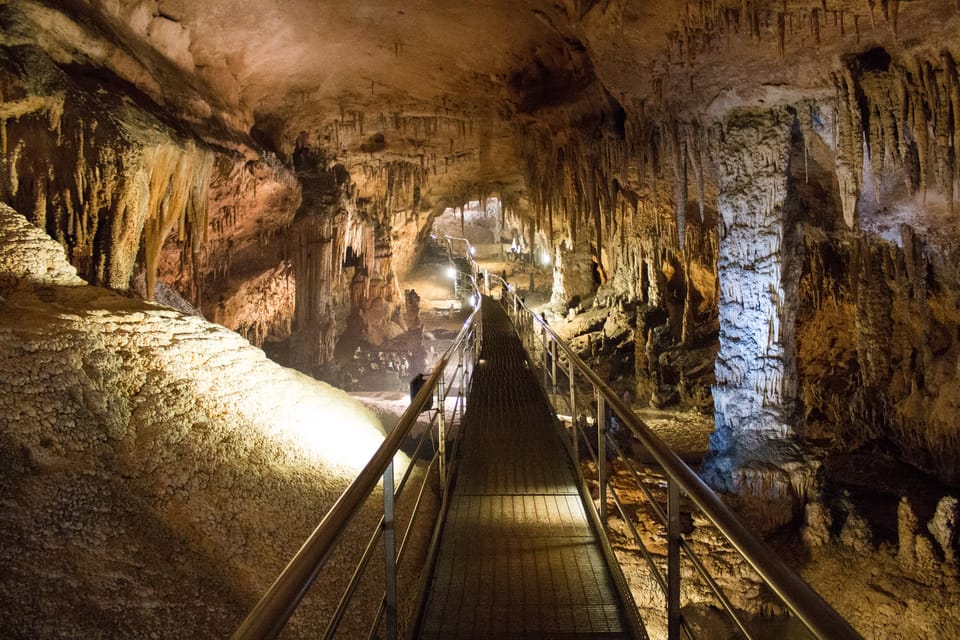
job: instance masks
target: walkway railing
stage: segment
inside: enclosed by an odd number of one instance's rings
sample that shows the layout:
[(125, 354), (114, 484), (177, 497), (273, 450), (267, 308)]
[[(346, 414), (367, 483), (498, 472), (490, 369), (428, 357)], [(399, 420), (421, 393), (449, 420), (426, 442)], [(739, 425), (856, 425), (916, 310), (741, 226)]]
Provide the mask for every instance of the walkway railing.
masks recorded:
[[(695, 638), (694, 631), (681, 614), (681, 557), (687, 561), (744, 636), (751, 639), (759, 637), (710, 573), (681, 530), (680, 506), (681, 494), (686, 496), (688, 504), (707, 518), (815, 639), (850, 640), (861, 638), (847, 622), (764, 544), (758, 540), (708, 486), (655, 435), (633, 412), (572, 350), (546, 323), (526, 306), (515, 290), (496, 276), (487, 276), (487, 282), (503, 291), (503, 301), (533, 362), (542, 368), (544, 389), (559, 422), (565, 426), (566, 444), (580, 476), (585, 497), (590, 496), (588, 481), (580, 462), (583, 452), (593, 461), (596, 472), (590, 479), (599, 489), (599, 500), (584, 500), (593, 507), (595, 522), (606, 538), (608, 513), (612, 504), (626, 525), (666, 600), (668, 639), (679, 640), (681, 631), (689, 638)], [(633, 481), (648, 501), (657, 519), (666, 532), (667, 552), (665, 567), (658, 563), (644, 544), (631, 514), (627, 513), (622, 497), (611, 483), (611, 463), (615, 456), (621, 460)], [(651, 487), (609, 431), (613, 420), (628, 428), (635, 442), (642, 446), (666, 476), (667, 501), (665, 505), (653, 495), (663, 487)]]
[[(390, 640), (406, 634), (422, 605), (423, 594), (436, 551), (450, 483), (450, 461), (455, 459), (470, 381), (479, 353), (482, 336), (479, 311), (475, 310), (466, 321), (455, 340), (440, 360), (397, 424), (366, 466), (324, 517), (315, 530), (232, 636), (234, 640), (259, 640), (273, 638), (279, 634), (338, 546), (343, 534), (364, 510), (364, 505), (382, 483), (383, 509), (379, 522), (370, 534), (364, 551), (334, 612), (329, 620), (323, 638), (331, 638), (336, 633), (377, 551), (383, 550), (383, 587), (378, 610), (365, 613), (363, 618), (370, 621), (369, 637), (381, 636)], [(426, 561), (418, 565), (419, 576), (406, 577), (407, 583), (420, 582), (416, 591), (411, 590), (420, 600), (409, 607), (413, 613), (405, 617), (401, 614), (398, 599), (398, 570), (409, 547), (416, 520), (424, 510), (424, 495), (430, 485), (439, 486), (443, 503), (438, 509)], [(408, 466), (395, 486), (395, 474), (401, 449), (424, 412), (429, 412), (429, 426), (418, 437)], [(405, 528), (397, 538), (396, 504), (406, 492), (415, 493), (414, 503)], [(426, 470), (421, 475), (419, 484), (408, 483), (419, 458), (430, 455)]]

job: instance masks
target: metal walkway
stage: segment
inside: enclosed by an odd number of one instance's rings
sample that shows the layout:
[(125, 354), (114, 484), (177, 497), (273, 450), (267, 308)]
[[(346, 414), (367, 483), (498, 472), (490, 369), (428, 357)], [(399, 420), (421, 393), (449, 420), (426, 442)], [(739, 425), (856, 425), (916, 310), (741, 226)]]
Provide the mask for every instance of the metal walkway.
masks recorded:
[(597, 538), (589, 522), (576, 485), (576, 477), (554, 427), (551, 413), (511, 322), (498, 303), (488, 298), (482, 306), (483, 346), (471, 388), (458, 473), (419, 636), (426, 639), (503, 638), (629, 638), (621, 616), (620, 603)]
[[(677, 457), (570, 347), (503, 282), (496, 284), (507, 298), (512, 319), (490, 298), (471, 314), (394, 429), (234, 632), (232, 640), (270, 640), (277, 637), (323, 570), (342, 573), (345, 565), (328, 563), (348, 527), (360, 526), (359, 516), (377, 512), (375, 496), (382, 486), (382, 517), (368, 531), (366, 546), (356, 559), (353, 574), (345, 588), (313, 592), (327, 608), (311, 607), (325, 638), (341, 637), (455, 639), (547, 638), (551, 639), (647, 637), (643, 621), (606, 538), (612, 517), (626, 527), (663, 599), (662, 617), (669, 640), (717, 633), (757, 640), (767, 636), (750, 616), (734, 607), (726, 589), (745, 588), (755, 595), (759, 576), (774, 608), (781, 606), (817, 640), (863, 640), (856, 630), (750, 531), (693, 470)], [(700, 555), (717, 548), (712, 544), (700, 552), (681, 527), (681, 497), (685, 511), (712, 524), (756, 575), (744, 571), (733, 585), (721, 587)], [(622, 478), (645, 498), (664, 555), (649, 550), (617, 485)], [(632, 447), (641, 447), (667, 478), (643, 478), (607, 427), (614, 419), (632, 435)], [(434, 453), (395, 475), (395, 459), (426, 413), (430, 428), (420, 429), (413, 460), (426, 450)], [(409, 553), (415, 522), (426, 513), (447, 515), (431, 522), (432, 541), (424, 554)], [(685, 607), (726, 612), (725, 627), (699, 628), (686, 617)], [(684, 599), (680, 585), (688, 580), (713, 594), (714, 601)], [(371, 593), (361, 586), (368, 577), (383, 586), (378, 603), (360, 601)], [(598, 487), (599, 500), (582, 502), (577, 481)], [(581, 478), (570, 459), (592, 459), (592, 468)], [(446, 508), (430, 509), (431, 487), (437, 488)], [(628, 475), (606, 473), (613, 455)], [(565, 419), (569, 442), (562, 441), (555, 419)], [(376, 554), (382, 556), (382, 572), (371, 571)], [(497, 277), (483, 274), (484, 288)], [(540, 364), (535, 375), (527, 354)]]

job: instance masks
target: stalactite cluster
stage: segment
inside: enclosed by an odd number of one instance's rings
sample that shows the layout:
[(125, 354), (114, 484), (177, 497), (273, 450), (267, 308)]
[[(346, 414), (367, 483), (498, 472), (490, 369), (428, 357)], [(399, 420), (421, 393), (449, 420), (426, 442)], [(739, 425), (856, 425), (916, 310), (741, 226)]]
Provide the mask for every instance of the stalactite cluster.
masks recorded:
[(864, 178), (864, 167), (869, 165), (877, 202), (882, 200), (884, 191), (891, 188), (884, 181), (891, 175), (899, 176), (909, 193), (926, 190), (934, 185), (945, 194), (952, 210), (955, 205), (957, 187), (960, 182), (960, 83), (955, 57), (946, 49), (935, 57), (920, 56), (901, 62), (894, 61), (885, 50), (877, 48), (849, 59), (842, 71), (834, 74), (837, 96), (837, 173), (843, 197), (844, 217), (851, 228), (855, 222), (853, 214)]
[[(419, 167), (410, 163), (381, 163), (377, 168), (359, 176), (369, 196), (361, 196), (359, 187), (345, 167), (330, 160), (325, 151), (311, 147), (303, 138), (293, 156), (298, 176), (303, 187), (303, 202), (297, 216), (289, 248), (297, 280), (294, 331), (291, 352), (295, 366), (307, 371), (316, 371), (333, 360), (338, 337), (344, 331), (337, 322), (349, 315), (351, 340), (380, 340), (379, 324), (388, 323), (403, 301), (393, 269), (393, 248), (391, 226), (396, 214), (416, 204), (417, 192), (423, 175)], [(379, 313), (367, 313), (374, 307)]]
[(960, 471), (955, 463), (960, 446), (960, 436), (951, 417), (958, 408), (953, 388), (958, 384), (956, 327), (960, 325), (960, 284), (957, 279), (956, 258), (938, 255), (929, 244), (931, 240), (903, 224), (900, 245), (875, 236), (859, 235), (840, 242), (813, 228), (805, 232), (807, 261), (800, 289), (802, 317), (798, 340), (801, 391), (809, 428), (849, 449), (874, 441), (890, 442), (906, 460), (946, 481), (955, 483)]
[(882, 23), (896, 37), (899, 13), (899, 0), (871, 0), (848, 3), (817, 3), (784, 1), (780, 3), (769, 3), (758, 0), (738, 0), (732, 1), (710, 0), (697, 3), (687, 2), (675, 28), (666, 33), (668, 60), (690, 66), (696, 63), (698, 56), (728, 50), (732, 39), (746, 40), (758, 47), (767, 47), (775, 39), (780, 58), (784, 58), (787, 48), (819, 48), (824, 41), (836, 41), (849, 36), (859, 45), (862, 29), (875, 29)]
[(186, 152), (170, 145), (164, 145), (148, 152), (151, 157), (145, 162), (150, 168), (148, 205), (143, 237), (148, 298), (152, 298), (156, 281), (161, 249), (171, 229), (176, 225), (179, 239), (194, 257), (198, 255), (207, 236), (208, 224), (209, 185), (213, 166), (214, 153), (204, 150), (198, 150), (191, 144)]
[(421, 205), (421, 195), (428, 179), (428, 173), (424, 164), (401, 160), (393, 160), (364, 164), (361, 168), (364, 187), (365, 191), (372, 194), (365, 207), (373, 217), (386, 223), (401, 225), (409, 222), (419, 213)]
[(361, 160), (364, 174), (379, 172), (382, 164), (399, 164), (418, 165), (423, 178), (447, 174), (456, 164), (465, 160), (479, 160), (478, 136), (483, 126), (480, 120), (439, 104), (433, 114), (427, 114), (398, 110), (387, 113), (370, 114), (360, 109), (348, 109), (342, 106), (340, 117), (325, 125), (315, 136), (332, 153), (343, 155), (356, 151), (361, 152), (360, 158), (367, 156), (371, 161)]
[[(662, 266), (676, 257), (680, 265), (700, 264), (711, 271), (716, 261), (716, 238), (709, 210), (715, 210), (715, 177), (709, 174), (707, 131), (697, 123), (676, 122), (658, 123), (638, 117), (626, 119), (624, 136), (590, 143), (574, 135), (558, 142), (546, 132), (526, 131), (527, 180), (535, 213), (535, 225), (556, 243), (575, 238), (589, 238), (593, 254), (614, 277), (625, 281), (622, 288), (638, 298), (660, 303), (661, 276), (650, 279), (648, 271), (662, 273)], [(713, 299), (713, 283), (698, 282), (699, 296)], [(692, 198), (696, 203), (696, 215), (690, 219), (687, 210)], [(636, 288), (645, 277), (647, 286)]]
[(717, 187), (710, 131), (697, 121), (652, 121), (639, 112), (627, 115), (618, 136), (614, 127), (600, 140), (580, 136), (583, 127), (561, 136), (529, 127), (525, 132), (528, 186), (534, 211), (529, 217), (535, 229), (551, 240), (555, 259), (552, 307), (561, 314), (597, 289), (590, 279), (590, 262), (594, 262), (602, 285), (596, 295), (603, 305), (622, 301), (637, 304), (635, 338), (636, 396), (658, 407), (676, 404), (707, 406), (713, 377), (711, 362), (716, 350), (718, 228), (716, 210)]
[[(149, 293), (153, 291), (161, 245), (173, 226), (196, 254), (206, 234), (213, 152), (175, 133), (150, 114), (135, 109), (107, 91), (93, 95), (81, 91), (47, 59), (33, 50), (6, 51), (0, 65), (4, 93), (0, 113), (0, 146), (3, 160), (2, 193), (5, 198), (61, 243), (85, 280), (119, 289), (128, 289), (139, 252), (143, 249)], [(38, 82), (45, 83), (40, 95), (31, 95)]]

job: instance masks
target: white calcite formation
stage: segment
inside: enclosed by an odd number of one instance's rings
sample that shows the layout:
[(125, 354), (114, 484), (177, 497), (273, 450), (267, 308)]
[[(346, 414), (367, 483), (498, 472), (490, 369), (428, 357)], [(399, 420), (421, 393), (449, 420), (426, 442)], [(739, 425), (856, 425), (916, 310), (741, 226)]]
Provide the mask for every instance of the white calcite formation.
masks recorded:
[(560, 314), (566, 314), (568, 309), (577, 309), (591, 297), (595, 289), (594, 276), (595, 267), (589, 248), (582, 243), (571, 248), (562, 243), (557, 246), (553, 263), (553, 283), (551, 299), (551, 307)]
[[(4, 461), (0, 474), (0, 595), (3, 627), (23, 637), (103, 637), (103, 633), (130, 638), (227, 636), (382, 441), (382, 427), (370, 412), (339, 390), (273, 363), (239, 335), (197, 317), (85, 285), (66, 262), (61, 247), (8, 207), (0, 205), (0, 372), (0, 456)], [(317, 629), (310, 613), (298, 621), (294, 634)], [(335, 585), (339, 573), (325, 579)]]
[(772, 527), (790, 522), (812, 479), (812, 469), (805, 468), (796, 440), (797, 379), (795, 353), (796, 290), (799, 280), (797, 227), (792, 217), (788, 167), (795, 114), (785, 109), (757, 112), (735, 112), (726, 119), (718, 154), (720, 230), (719, 277), (720, 350), (716, 362), (716, 384), (713, 390), (716, 424), (705, 474), (715, 487), (753, 500), (757, 513), (750, 514)]

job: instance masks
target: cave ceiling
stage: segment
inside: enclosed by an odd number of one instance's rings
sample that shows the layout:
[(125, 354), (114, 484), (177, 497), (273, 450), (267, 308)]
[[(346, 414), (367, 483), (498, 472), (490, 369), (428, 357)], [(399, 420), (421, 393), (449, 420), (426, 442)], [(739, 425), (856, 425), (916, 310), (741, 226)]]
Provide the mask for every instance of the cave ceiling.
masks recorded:
[[(354, 167), (391, 158), (414, 158), (446, 169), (430, 188), (440, 200), (521, 187), (524, 161), (518, 140), (525, 125), (541, 126), (557, 137), (570, 128), (604, 127), (604, 113), (626, 112), (636, 117), (699, 117), (744, 104), (767, 104), (834, 90), (829, 78), (840, 55), (881, 45), (895, 50), (942, 46), (943, 38), (930, 39), (931, 32), (957, 33), (957, 16), (952, 2), (798, 1), (764, 2), (581, 0), (395, 1), (319, 2), (315, 0), (266, 0), (254, 3), (235, 0), (60, 1), (22, 0), (6, 3), (7, 31), (37, 39), (61, 61), (105, 67), (199, 128), (207, 140), (256, 156), (267, 148), (289, 156), (298, 138), (322, 146)], [(616, 126), (599, 130), (602, 135), (618, 135)]]

